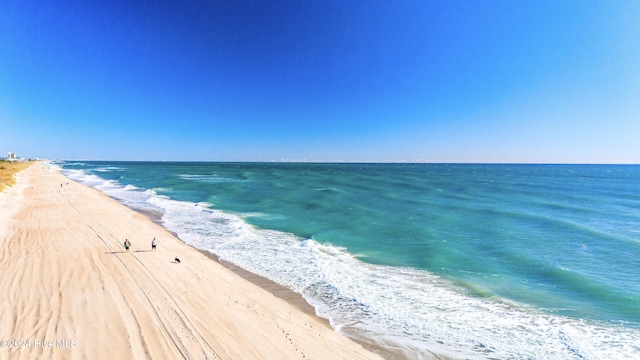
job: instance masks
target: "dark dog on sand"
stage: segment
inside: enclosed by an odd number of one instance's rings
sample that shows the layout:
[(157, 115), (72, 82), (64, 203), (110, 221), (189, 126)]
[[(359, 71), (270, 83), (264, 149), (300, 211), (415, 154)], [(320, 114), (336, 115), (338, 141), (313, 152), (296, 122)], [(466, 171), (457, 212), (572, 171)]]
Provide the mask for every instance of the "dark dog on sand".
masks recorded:
[(181, 262), (179, 258), (176, 257), (174, 260), (175, 263), (180, 263)]

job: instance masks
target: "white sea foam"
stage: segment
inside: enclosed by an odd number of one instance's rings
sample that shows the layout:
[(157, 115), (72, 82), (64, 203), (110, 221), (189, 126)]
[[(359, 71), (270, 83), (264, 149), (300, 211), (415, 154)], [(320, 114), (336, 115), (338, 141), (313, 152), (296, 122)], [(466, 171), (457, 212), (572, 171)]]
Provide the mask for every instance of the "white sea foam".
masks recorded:
[(172, 200), (155, 192), (104, 180), (77, 170), (64, 170), (67, 176), (99, 189), (130, 206), (162, 211), (164, 225), (188, 244), (217, 254), (220, 258), (275, 281), (300, 293), (315, 307), (319, 315), (328, 318), (335, 329), (348, 336), (366, 337), (379, 345), (402, 349), (409, 357), (422, 358), (430, 351), (456, 358), (573, 359), (627, 359), (640, 357), (640, 329), (582, 321), (548, 314), (517, 304), (504, 302), (499, 299), (473, 297), (450, 282), (425, 271), (408, 268), (384, 266), (364, 263), (342, 248), (296, 237), (292, 234), (256, 228), (243, 221), (243, 217), (209, 208), (207, 203), (192, 203)]
[(184, 180), (196, 181), (208, 183), (214, 183), (233, 182), (242, 181), (242, 180), (230, 178), (221, 177), (214, 175), (199, 175), (187, 174), (183, 174), (178, 176)]
[(105, 167), (95, 168), (94, 171), (101, 172), (106, 172), (121, 171), (125, 171), (126, 169), (127, 168), (111, 166), (109, 166)]
[(235, 214), (237, 215), (244, 219), (253, 218), (258, 218), (266, 220), (280, 220), (285, 218), (285, 216), (276, 214), (269, 214), (258, 212), (250, 212), (252, 213), (247, 213)]
[(158, 196), (154, 190), (143, 190), (131, 185), (123, 185), (115, 180), (106, 180), (82, 170), (69, 169), (65, 169), (61, 172), (69, 178), (95, 188), (110, 196), (119, 200), (125, 205), (140, 209), (145, 209), (157, 211), (161, 211), (161, 209), (151, 206), (147, 201), (152, 197)]

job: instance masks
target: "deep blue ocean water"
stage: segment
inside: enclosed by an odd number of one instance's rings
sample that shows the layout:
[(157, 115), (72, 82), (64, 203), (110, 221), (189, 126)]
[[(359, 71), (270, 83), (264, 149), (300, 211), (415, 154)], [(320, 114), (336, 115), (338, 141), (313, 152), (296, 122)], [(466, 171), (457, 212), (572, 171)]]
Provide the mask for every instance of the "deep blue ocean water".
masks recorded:
[(418, 359), (429, 350), (456, 358), (613, 359), (640, 358), (640, 166), (602, 165), (361, 164), (276, 163), (66, 162), (54, 162), (68, 177), (99, 189), (130, 207), (161, 212), (164, 226), (192, 245), (300, 292), (335, 329), (348, 336), (363, 338)]

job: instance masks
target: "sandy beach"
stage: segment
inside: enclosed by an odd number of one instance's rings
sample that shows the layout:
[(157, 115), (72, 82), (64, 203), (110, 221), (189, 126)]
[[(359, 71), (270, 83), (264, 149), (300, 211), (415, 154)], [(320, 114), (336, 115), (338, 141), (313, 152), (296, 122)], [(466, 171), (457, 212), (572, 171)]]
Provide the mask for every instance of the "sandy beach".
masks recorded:
[[(94, 189), (75, 183), (39, 161), (17, 175), (17, 184), (0, 194), (0, 359), (144, 359), (378, 359), (382, 357), (333, 331), (326, 323), (237, 274), (184, 243), (147, 217), (124, 206)], [(155, 237), (158, 245), (156, 251), (151, 251), (151, 241)], [(123, 245), (126, 238), (133, 244), (127, 252)]]

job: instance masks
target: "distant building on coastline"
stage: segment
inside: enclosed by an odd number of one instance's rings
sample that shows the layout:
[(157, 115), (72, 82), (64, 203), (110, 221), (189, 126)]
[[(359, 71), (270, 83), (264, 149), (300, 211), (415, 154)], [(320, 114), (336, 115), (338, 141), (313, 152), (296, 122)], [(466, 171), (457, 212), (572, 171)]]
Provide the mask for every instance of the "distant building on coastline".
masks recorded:
[(8, 152), (8, 156), (6, 158), (4, 157), (0, 157), (0, 161), (15, 161), (19, 162), (28, 161), (33, 161), (30, 159), (17, 157), (16, 153), (10, 152)]

